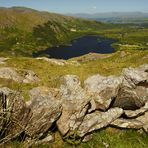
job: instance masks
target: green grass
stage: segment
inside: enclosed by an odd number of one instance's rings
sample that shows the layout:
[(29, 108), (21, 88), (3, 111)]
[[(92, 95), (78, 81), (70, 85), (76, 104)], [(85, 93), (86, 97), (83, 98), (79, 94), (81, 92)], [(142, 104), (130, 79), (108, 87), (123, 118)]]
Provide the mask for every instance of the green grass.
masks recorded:
[(82, 148), (104, 148), (106, 143), (109, 147), (110, 148), (147, 148), (148, 144), (148, 135), (145, 133), (143, 133), (141, 134), (134, 130), (124, 130), (118, 129), (108, 128), (99, 131), (93, 134), (93, 138), (90, 142), (81, 144), (81, 145), (77, 147)]
[[(109, 38), (113, 38), (117, 40), (117, 42), (113, 44), (113, 47), (117, 50), (126, 50), (124, 49), (131, 50), (147, 50), (148, 48), (148, 31), (147, 27), (145, 28), (140, 28), (142, 27), (135, 28), (135, 27), (131, 25), (127, 26), (122, 25), (120, 26), (119, 26), (115, 27), (117, 26), (112, 27), (109, 29), (98, 31), (98, 33), (104, 36)], [(125, 44), (126, 45), (132, 46), (130, 47), (125, 47)], [(121, 45), (123, 45), (124, 47), (120, 46), (119, 47), (119, 43)], [(137, 48), (133, 47), (135, 46), (140, 46)]]
[[(147, 57), (148, 53), (147, 49), (146, 51), (137, 51), (131, 50), (133, 51), (125, 51), (126, 54), (123, 58), (120, 51), (112, 54), (108, 57), (103, 59), (98, 58), (98, 59), (91, 61), (89, 61), (81, 62), (80, 65), (70, 65), (60, 66), (43, 60), (39, 60), (34, 58), (20, 57), (14, 58), (10, 58), (5, 64), (1, 65), (0, 66), (1, 67), (10, 67), (17, 68), (19, 72), (20, 71), (27, 70), (31, 70), (35, 72), (38, 76), (40, 79), (40, 81), (36, 83), (26, 84), (20, 84), (11, 80), (1, 79), (1, 86), (5, 86), (9, 87), (13, 89), (17, 89), (21, 87), (22, 90), (25, 95), (25, 99), (28, 100), (28, 95), (26, 95), (29, 89), (30, 89), (36, 86), (43, 86), (59, 88), (60, 86), (60, 79), (63, 75), (70, 74), (79, 75), (80, 79), (82, 82), (90, 76), (94, 75), (99, 73), (99, 74), (107, 76), (110, 75), (117, 75), (121, 74), (123, 68), (130, 67), (136, 67), (143, 64), (148, 63), (148, 59)], [(71, 59), (67, 61), (70, 62), (73, 60), (75, 60), (82, 61), (79, 59), (83, 59), (83, 55), (82, 57)]]
[[(44, 145), (32, 146), (32, 148), (107, 148), (104, 146), (108, 146), (110, 148), (147, 148), (148, 146), (148, 135), (144, 132), (131, 129), (124, 129), (126, 130), (117, 129), (110, 127), (109, 127), (97, 131), (93, 133), (92, 138), (89, 142), (84, 143), (82, 142), (78, 144), (74, 145), (69, 144), (64, 141), (61, 137), (61, 136), (57, 131), (55, 134), (55, 141), (51, 143), (47, 143)], [(23, 144), (22, 142), (14, 141), (7, 144), (8, 145), (4, 148), (12, 147), (10, 148), (22, 148)]]

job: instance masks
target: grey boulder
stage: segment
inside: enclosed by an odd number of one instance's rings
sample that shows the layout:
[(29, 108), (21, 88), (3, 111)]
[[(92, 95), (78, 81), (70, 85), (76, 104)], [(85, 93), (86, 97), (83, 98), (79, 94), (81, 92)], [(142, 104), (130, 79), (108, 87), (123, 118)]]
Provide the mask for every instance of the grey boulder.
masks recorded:
[(125, 119), (121, 118), (117, 119), (113, 122), (112, 121), (111, 125), (122, 128), (128, 128), (139, 129), (143, 128), (148, 134), (148, 112), (145, 112), (144, 115), (139, 116), (138, 118), (130, 119)]
[(141, 68), (143, 67), (135, 69), (133, 68), (128, 68), (124, 69), (122, 74), (124, 78), (123, 77), (123, 82), (119, 91), (116, 99), (113, 105), (115, 107), (120, 107), (124, 109), (131, 110), (135, 110), (141, 108), (143, 106), (144, 106), (148, 99), (148, 74), (145, 70), (145, 68)]
[(145, 112), (145, 114), (137, 118), (137, 120), (143, 123), (143, 128), (148, 134), (148, 112)]
[(3, 67), (1, 68), (0, 69), (0, 78), (9, 79), (11, 79), (18, 82), (21, 82), (22, 79), (21, 78), (18, 73), (17, 73), (15, 69), (8, 67)]
[(17, 82), (29, 83), (38, 82), (39, 80), (38, 76), (32, 71), (30, 70), (21, 70), (21, 72), (14, 68), (8, 67), (1, 67), (0, 70), (0, 78), (7, 79), (9, 79), (13, 80)]
[(110, 124), (113, 126), (123, 128), (128, 128), (126, 129), (130, 128), (137, 129), (141, 129), (143, 127), (143, 123), (142, 122), (135, 119), (128, 119), (120, 118), (118, 119), (117, 119)]
[(33, 114), (26, 128), (26, 133), (29, 137), (34, 138), (39, 138), (44, 137), (44, 135), (54, 123), (60, 116), (61, 114), (62, 108), (58, 101), (57, 101), (55, 96), (53, 94), (55, 93), (51, 93), (55, 90), (50, 90), (49, 88), (43, 87), (38, 87), (36, 88), (32, 88), (34, 89), (30, 90), (30, 100), (27, 104), (32, 110)]
[(82, 124), (80, 125), (78, 130), (77, 133), (80, 137), (82, 137), (91, 132), (102, 128), (107, 126), (116, 119), (120, 117), (123, 113), (123, 109), (119, 108), (112, 108), (110, 109), (106, 112), (96, 111), (90, 114), (87, 114), (83, 120)]
[(25, 77), (23, 79), (23, 83), (31, 83), (40, 81), (40, 80), (37, 75), (37, 74), (30, 70), (25, 70), (24, 73), (25, 73), (23, 77)]
[(144, 106), (139, 109), (132, 111), (134, 110), (125, 110), (124, 113), (128, 118), (135, 118), (143, 114), (148, 111), (148, 101), (147, 101)]
[(90, 94), (93, 100), (91, 102), (93, 107), (92, 110), (100, 109), (104, 111), (108, 109), (113, 99), (115, 99), (118, 93), (120, 86), (122, 82), (122, 77), (117, 77), (113, 76), (105, 77), (98, 74), (88, 78), (89, 79), (85, 80), (84, 85), (85, 90)]
[(63, 136), (67, 136), (73, 134), (73, 132), (75, 132), (83, 121), (83, 119), (88, 109), (90, 100), (89, 96), (86, 93), (82, 88), (78, 77), (73, 75), (67, 75), (62, 78), (62, 85), (60, 90), (61, 96), (61, 103), (63, 108), (61, 117), (60, 118), (57, 122), (57, 126), (59, 131), (60, 131)]
[[(3, 93), (3, 97), (1, 97), (3, 104), (1, 107), (2, 109), (2, 113), (4, 116), (5, 117), (3, 121), (4, 123), (4, 125), (2, 125), (3, 130), (3, 134), (4, 132), (6, 137), (7, 137), (7, 140), (10, 140), (16, 137), (22, 133), (23, 132), (24, 132), (27, 125), (32, 115), (32, 113), (29, 107), (27, 107), (23, 97), (21, 96), (20, 92), (11, 90), (8, 88), (1, 88), (0, 91), (0, 93)], [(3, 141), (2, 139), (3, 143), (6, 139), (4, 138), (5, 140)], [(3, 116), (0, 117), (3, 118)]]

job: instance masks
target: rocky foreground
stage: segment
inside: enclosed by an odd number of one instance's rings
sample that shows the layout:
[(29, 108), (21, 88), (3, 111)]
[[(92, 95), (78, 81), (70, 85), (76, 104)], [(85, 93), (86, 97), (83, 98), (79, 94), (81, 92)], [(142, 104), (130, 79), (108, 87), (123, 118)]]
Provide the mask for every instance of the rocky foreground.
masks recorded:
[[(53, 141), (54, 139), (54, 134), (53, 129), (57, 128), (63, 138), (73, 137), (76, 138), (80, 138), (84, 141), (88, 141), (92, 132), (108, 126), (112, 126), (120, 128), (125, 128), (142, 129), (146, 132), (148, 132), (148, 65), (143, 65), (137, 68), (125, 68), (120, 76), (113, 76), (105, 77), (98, 74), (90, 77), (84, 81), (83, 88), (78, 77), (74, 75), (67, 75), (62, 77), (60, 90), (56, 88), (38, 87), (34, 88), (29, 92), (30, 96), (30, 101), (25, 102), (21, 94), (21, 92), (12, 90), (5, 87), (0, 88), (0, 125), (1, 137), (0, 141), (1, 145), (21, 135), (26, 147), (30, 146), (33, 144), (40, 144)], [(7, 74), (7, 69), (1, 69), (1, 76)], [(26, 82), (33, 81), (28, 75)], [(13, 76), (18, 80), (21, 78)]]

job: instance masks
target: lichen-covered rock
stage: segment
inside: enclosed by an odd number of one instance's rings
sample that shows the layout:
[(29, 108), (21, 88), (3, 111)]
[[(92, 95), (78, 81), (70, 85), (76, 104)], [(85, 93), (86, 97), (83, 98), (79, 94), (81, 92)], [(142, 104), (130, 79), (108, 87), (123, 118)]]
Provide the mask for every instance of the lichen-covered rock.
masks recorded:
[(142, 82), (146, 82), (147, 78), (148, 78), (148, 74), (144, 71), (142, 71), (142, 69), (128, 68), (122, 70), (124, 71), (122, 72), (124, 77), (128, 82), (131, 86), (134, 86)]
[(21, 70), (21, 72), (18, 72), (18, 70), (13, 68), (7, 67), (3, 67), (1, 68), (0, 69), (0, 78), (9, 79), (19, 82), (28, 83), (38, 82), (39, 80), (38, 76), (32, 71), (30, 70)]
[(148, 64), (144, 64), (144, 65), (139, 66), (137, 69), (144, 72), (148, 72)]
[(141, 108), (144, 104), (144, 103), (137, 95), (135, 91), (136, 90), (132, 88), (128, 85), (125, 84), (127, 83), (123, 83), (120, 90), (119, 91), (117, 96), (113, 104), (114, 107), (118, 107), (128, 110), (135, 110)]
[(145, 114), (140, 116), (137, 118), (129, 119), (125, 119), (121, 118), (117, 119), (113, 122), (112, 121), (111, 125), (122, 128), (128, 128), (139, 129), (143, 128), (148, 134), (148, 112), (145, 112)]
[(147, 133), (148, 131), (148, 102), (146, 102), (145, 106), (144, 106), (141, 108), (137, 110), (133, 111), (125, 110), (124, 113), (128, 118), (132, 118), (130, 119), (126, 119), (122, 118), (116, 119), (113, 123), (112, 121), (111, 125), (116, 126), (122, 128), (130, 128), (139, 129), (143, 128)]
[(21, 82), (22, 79), (21, 78), (18, 74), (13, 68), (7, 67), (4, 67), (0, 68), (0, 78), (9, 79), (11, 79), (18, 82)]
[(59, 65), (59, 66), (72, 65), (78, 66), (81, 64), (79, 62), (75, 61), (68, 61), (60, 59), (56, 59), (43, 57), (36, 58), (39, 60), (43, 60), (48, 62), (52, 64)]
[(32, 115), (31, 109), (27, 107), (24, 101), (24, 99), (19, 92), (14, 91), (7, 88), (1, 88), (0, 91), (2, 93), (6, 96), (5, 97), (3, 101), (3, 105), (1, 104), (3, 109), (3, 111), (2, 109), (5, 118), (4, 123), (5, 123), (2, 128), (3, 132), (8, 138), (8, 139), (12, 139), (16, 137), (22, 133), (23, 132), (24, 132), (27, 125)]
[(5, 64), (5, 63), (9, 58), (0, 57), (0, 64)]
[(48, 134), (45, 138), (41, 139), (26, 139), (26, 140), (23, 145), (24, 148), (37, 147), (41, 146), (39, 145), (45, 146), (43, 145), (47, 146), (46, 145), (50, 143), (48, 142), (54, 142), (55, 138), (53, 134)]
[(123, 113), (123, 109), (119, 108), (114, 108), (110, 109), (106, 112), (104, 112), (96, 111), (90, 114), (88, 114), (84, 117), (83, 121), (79, 127), (78, 131), (77, 132), (78, 136), (83, 137), (84, 135), (89, 133), (95, 130), (97, 130), (107, 126), (116, 119), (120, 117)]
[(0, 132), (2, 130), (5, 123), (7, 119), (5, 118), (6, 114), (6, 106), (7, 102), (6, 97), (7, 96), (12, 93), (13, 93), (13, 91), (6, 87), (2, 87), (1, 89), (0, 87)]
[(145, 105), (139, 109), (132, 111), (134, 110), (125, 110), (124, 113), (128, 118), (135, 118), (143, 114), (148, 111), (148, 100)]
[(29, 83), (38, 82), (40, 80), (36, 74), (35, 72), (34, 74), (34, 72), (30, 70), (26, 70), (25, 73), (24, 80), (23, 78), (23, 83)]
[(38, 88), (33, 88), (30, 92), (30, 102), (26, 104), (32, 109), (33, 114), (26, 128), (26, 134), (32, 138), (39, 138), (44, 136), (44, 135), (49, 129), (57, 119), (58, 119), (61, 114), (62, 109), (61, 106), (58, 101), (57, 101), (55, 96), (53, 94), (55, 93), (51, 93), (54, 91), (44, 87), (36, 87)]
[(62, 135), (69, 135), (73, 134), (73, 132), (77, 130), (77, 129), (83, 121), (83, 119), (88, 109), (90, 100), (89, 96), (87, 96), (86, 92), (82, 89), (80, 85), (80, 81), (78, 77), (73, 75), (67, 75), (62, 78), (62, 85), (60, 90), (61, 96), (61, 103), (63, 108), (61, 117), (60, 118), (57, 122), (57, 126)]
[(93, 137), (93, 136), (92, 132), (91, 134), (85, 135), (82, 141), (82, 142), (86, 142), (90, 141)]
[[(53, 137), (51, 134), (51, 128), (57, 127), (61, 134), (66, 138), (70, 136), (70, 138), (77, 136), (82, 137), (85, 142), (92, 137), (88, 135), (93, 131), (100, 129), (109, 125), (111, 125), (122, 128), (144, 129), (148, 133), (148, 65), (144, 65), (134, 69), (133, 68), (125, 69), (120, 77), (111, 76), (107, 77), (96, 75), (88, 78), (84, 83), (84, 88), (81, 87), (81, 83), (78, 77), (74, 75), (67, 75), (62, 78), (62, 84), (60, 89), (53, 89), (45, 87), (37, 87), (30, 90), (30, 100), (26, 104), (20, 93), (9, 89), (10, 88), (0, 88), (0, 130), (2, 134), (1, 144), (19, 136), (23, 131), (25, 135), (28, 145), (37, 145), (52, 141)], [(27, 71), (26, 75), (24, 76), (19, 73), (19, 79), (16, 78), (12, 80), (15, 80), (26, 83), (38, 81), (38, 78), (33, 71)], [(5, 78), (10, 78), (10, 75), (15, 76), (15, 75), (9, 68), (3, 69), (1, 74), (5, 75), (5, 70), (7, 71)], [(25, 78), (23, 82), (21, 78)]]
[(122, 82), (122, 77), (118, 77), (112, 76), (106, 77), (99, 75), (95, 75), (91, 77), (89, 77), (86, 81), (85, 79), (84, 86), (86, 91), (90, 94), (93, 99), (93, 101), (91, 101), (93, 107), (92, 110), (100, 109), (105, 111), (106, 110), (108, 109), (113, 99), (117, 96), (120, 86)]
[(126, 119), (121, 118), (117, 119), (110, 124), (116, 127), (125, 128), (142, 129), (141, 128), (143, 127), (143, 123), (142, 122), (135, 119)]
[(143, 123), (143, 128), (148, 134), (148, 112), (145, 112), (145, 114), (137, 118), (137, 120)]
[(8, 136), (10, 134), (15, 137), (15, 136), (21, 134), (19, 133), (24, 132), (27, 125), (30, 120), (30, 119), (32, 115), (31, 109), (27, 107), (24, 101), (24, 98), (19, 94), (15, 96), (14, 95), (14, 99), (10, 98), (13, 100), (9, 101), (11, 100), (7, 101), (9, 102), (8, 107), (10, 109), (10, 113), (9, 124), (8, 124), (6, 132)]
[(123, 72), (123, 82), (119, 91), (116, 99), (113, 105), (114, 106), (116, 107), (120, 107), (124, 109), (132, 110), (141, 108), (147, 102), (148, 98), (148, 72), (145, 71), (146, 68), (143, 67), (135, 69), (133, 68), (124, 69)]

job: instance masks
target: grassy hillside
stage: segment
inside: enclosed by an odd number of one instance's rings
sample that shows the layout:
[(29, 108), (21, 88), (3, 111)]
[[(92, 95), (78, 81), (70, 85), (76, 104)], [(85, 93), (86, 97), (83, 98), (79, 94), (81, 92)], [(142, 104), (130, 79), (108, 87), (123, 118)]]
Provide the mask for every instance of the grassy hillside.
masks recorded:
[(147, 25), (143, 25), (127, 24), (109, 24), (77, 18), (62, 15), (53, 13), (37, 11), (29, 8), (19, 7), (14, 7), (10, 8), (0, 8), (0, 56), (31, 56), (34, 51), (46, 49), (46, 48), (63, 44), (68, 44), (72, 40), (83, 35), (90, 34), (98, 34), (107, 37), (116, 39), (118, 41), (113, 46), (118, 50), (130, 49), (139, 50), (144, 50), (148, 48), (148, 29)]
[(95, 21), (91, 21), (75, 18), (47, 12), (42, 12), (35, 10), (27, 8), (19, 7), (14, 7), (10, 8), (0, 8), (0, 55), (4, 55), (2, 56), (9, 55), (13, 55), (12, 56), (16, 55), (31, 56), (33, 51), (45, 49), (45, 48), (59, 45), (68, 43), (73, 39), (80, 36), (91, 32), (98, 29), (99, 28), (104, 29), (102, 28), (106, 28), (106, 25)]
[(10, 8), (0, 8), (0, 28), (5, 28), (5, 27), (9, 28), (14, 27), (27, 31), (34, 29), (32, 28), (38, 25), (41, 25), (49, 21), (57, 21), (59, 22), (70, 21), (74, 18), (70, 17), (66, 17), (62, 15), (51, 13), (45, 12), (41, 12), (33, 9), (22, 7), (14, 7)]
[(55, 64), (51, 62), (49, 62), (43, 59), (39, 59), (26, 57), (14, 57), (7, 60), (5, 64), (0, 64), (0, 67), (10, 67), (18, 69), (18, 71), (27, 70), (31, 70), (35, 72), (39, 77), (42, 80), (36, 83), (24, 84), (17, 83), (11, 80), (1, 79), (1, 86), (5, 86), (14, 89), (16, 89), (21, 85), (24, 94), (26, 94), (28, 90), (36, 86), (47, 86), (51, 88), (56, 88), (60, 86), (60, 81), (61, 76), (68, 74), (72, 74), (77, 75), (80, 77), (81, 81), (83, 81), (90, 76), (100, 73), (102, 75), (108, 76), (109, 75), (118, 75), (121, 73), (122, 69), (128, 67), (133, 66), (131, 67), (136, 67), (140, 65), (148, 63), (148, 57), (147, 59), (148, 52), (147, 50), (143, 51), (141, 51), (127, 50), (123, 52), (121, 51), (111, 54), (107, 54), (103, 55), (99, 54), (88, 54), (88, 55), (75, 58), (69, 60), (66, 62), (71, 63), (72, 61), (76, 61), (81, 64), (67, 64), (63, 66)]
[[(136, 67), (140, 65), (148, 63), (148, 30), (147, 26), (138, 26), (131, 24), (117, 25), (119, 24), (105, 24), (94, 21), (90, 21), (46, 12), (42, 12), (26, 8), (20, 8), (17, 7), (13, 8), (0, 8), (0, 56), (7, 56), (11, 57), (1, 64), (0, 67), (10, 67), (16, 69), (19, 74), (23, 73), (26, 70), (31, 70), (36, 73), (40, 80), (39, 82), (29, 83), (21, 83), (8, 79), (0, 78), (0, 87), (8, 87), (15, 90), (21, 89), (23, 95), (26, 101), (29, 100), (29, 96), (28, 91), (34, 87), (41, 86), (46, 86), (52, 88), (56, 88), (60, 87), (60, 79), (62, 75), (71, 74), (78, 75), (83, 85), (83, 81), (90, 76), (98, 73), (105, 76), (112, 75), (117, 75), (121, 74), (122, 69), (128, 67)], [(118, 41), (113, 45), (118, 51), (112, 54), (101, 55), (97, 54), (90, 54), (68, 60), (66, 65), (62, 66), (42, 59), (38, 59), (30, 57), (33, 51), (45, 49), (45, 48), (69, 43), (74, 38), (87, 34), (99, 34), (103, 36), (116, 39)], [(95, 147), (105, 148), (107, 143), (112, 148), (123, 148), (126, 146), (130, 148), (148, 148), (148, 136), (144, 132), (132, 130), (120, 130), (109, 127), (93, 133), (93, 139), (86, 143), (82, 143), (77, 146), (70, 145), (61, 138), (60, 134), (56, 130), (55, 135), (55, 142), (54, 142), (42, 147)], [(17, 141), (12, 141), (8, 147), (22, 147), (21, 143)], [(78, 63), (76, 64), (70, 64), (72, 63)]]
[(133, 24), (129, 24), (121, 25), (114, 24), (113, 26), (107, 29), (103, 30), (98, 30), (98, 34), (109, 38), (113, 38), (117, 40), (117, 42), (113, 44), (113, 47), (117, 50), (147, 50), (148, 48), (148, 26), (138, 26)]
[[(62, 66), (46, 61), (42, 59), (38, 59), (26, 57), (19, 57), (15, 58), (15, 57), (8, 59), (4, 64), (0, 64), (0, 67), (9, 67), (16, 68), (20, 73), (24, 70), (33, 70), (41, 80), (38, 82), (26, 84), (24, 83), (21, 84), (12, 80), (4, 79), (0, 79), (1, 83), (1, 87), (8, 87), (16, 90), (20, 89), (26, 101), (29, 99), (28, 91), (34, 87), (41, 86), (46, 86), (52, 88), (56, 88), (60, 87), (60, 79), (63, 75), (70, 74), (74, 74), (79, 76), (81, 80), (83, 86), (83, 81), (90, 76), (98, 73), (105, 76), (112, 75), (120, 75), (123, 68), (130, 67), (137, 67), (143, 64), (148, 63), (148, 51), (136, 51), (132, 50), (130, 51), (128, 50), (123, 52), (119, 51), (115, 53), (106, 55), (92, 54), (87, 55), (80, 57), (68, 60), (68, 63), (75, 61), (79, 62), (79, 65), (72, 64), (74, 65), (69, 64)], [(93, 139), (86, 143), (81, 143), (80, 145), (76, 146), (69, 145), (67, 142), (72, 143), (70, 142), (77, 143), (77, 141), (69, 141), (65, 142), (57, 131), (55, 133), (55, 142), (42, 146), (43, 147), (51, 147), (56, 148), (61, 147), (65, 148), (76, 147), (81, 148), (85, 147), (88, 148), (92, 147), (101, 148), (105, 148), (104, 143), (106, 143), (112, 148), (123, 148), (127, 145), (127, 148), (147, 148), (148, 144), (148, 137), (146, 133), (140, 131), (132, 130), (120, 130), (112, 128), (106, 128), (93, 133)], [(15, 148), (22, 147), (21, 143), (17, 141), (15, 143), (14, 141), (6, 146)]]

